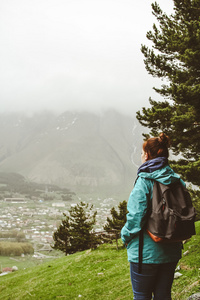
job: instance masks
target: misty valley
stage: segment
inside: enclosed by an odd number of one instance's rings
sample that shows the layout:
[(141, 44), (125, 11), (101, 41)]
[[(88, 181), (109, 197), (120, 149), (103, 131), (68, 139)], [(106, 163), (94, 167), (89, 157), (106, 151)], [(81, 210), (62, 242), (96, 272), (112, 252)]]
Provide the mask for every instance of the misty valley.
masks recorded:
[[(0, 226), (1, 228), (0, 241), (29, 241), (33, 246), (35, 251), (50, 251), (52, 250), (51, 246), (53, 241), (53, 233), (60, 224), (63, 217), (63, 213), (67, 213), (67, 212), (72, 204), (72, 206), (80, 200), (84, 200), (79, 197), (78, 200), (74, 195), (74, 199), (71, 199), (63, 201), (60, 194), (57, 192), (50, 192), (46, 198), (51, 198), (46, 200), (42, 197), (31, 199), (26, 198), (24, 195), (19, 195), (9, 198), (1, 198), (0, 202), (1, 208), (1, 215)], [(94, 208), (97, 212), (97, 220), (95, 228), (96, 230), (100, 230), (105, 223), (110, 211), (111, 207), (116, 205), (117, 201), (111, 198), (107, 199), (95, 199), (90, 198), (88, 202), (94, 204)]]
[(63, 212), (67, 214), (70, 207), (82, 201), (93, 205), (93, 210), (97, 211), (95, 231), (101, 231), (104, 225), (112, 207), (117, 207), (120, 201), (127, 200), (135, 179), (137, 166), (140, 162), (140, 149), (142, 141), (142, 130), (135, 119), (111, 110), (98, 115), (84, 112), (80, 113), (68, 112), (58, 115), (46, 112), (30, 116), (18, 114), (2, 114), (0, 120), (1, 145), (0, 150), (0, 204), (1, 210), (0, 227), (1, 231), (0, 242), (28, 242), (33, 246), (35, 258), (40, 261), (53, 255), (62, 255), (62, 253), (51, 248), (53, 241), (53, 234), (60, 224), (63, 217)]

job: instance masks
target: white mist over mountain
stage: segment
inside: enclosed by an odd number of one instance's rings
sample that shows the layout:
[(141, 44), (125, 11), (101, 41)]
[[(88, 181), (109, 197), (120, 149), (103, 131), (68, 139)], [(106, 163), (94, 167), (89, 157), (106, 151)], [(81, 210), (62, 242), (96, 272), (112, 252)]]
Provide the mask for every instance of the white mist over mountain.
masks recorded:
[(1, 138), (0, 157), (0, 168), (1, 172), (10, 173), (17, 173), (22, 175), (34, 182), (52, 184), (68, 188), (72, 191), (84, 193), (93, 193), (97, 195), (103, 195), (128, 196), (135, 178), (137, 169), (140, 162), (140, 156), (142, 144), (142, 132), (143, 130), (134, 117), (124, 115), (112, 110), (100, 115), (89, 113), (74, 113), (66, 112), (57, 116), (52, 113), (44, 113), (36, 114), (32, 117), (16, 113), (10, 114), (0, 114), (0, 134)]
[[(148, 96), (157, 97), (151, 87), (160, 85), (159, 81), (154, 79), (146, 72), (143, 61), (143, 57), (140, 51), (141, 44), (147, 44), (146, 32), (151, 29), (155, 20), (151, 12), (151, 1), (147, 0), (134, 1), (130, 0), (76, 0), (72, 1), (60, 0), (20, 0), (16, 1), (8, 0), (2, 0), (0, 12), (0, 62), (1, 66), (0, 73), (1, 89), (0, 94), (1, 112), (19, 111), (32, 112), (30, 111), (51, 110), (61, 112), (67, 110), (82, 110), (97, 111), (112, 108), (132, 115), (143, 106), (148, 106)], [(158, 0), (158, 2), (163, 10), (167, 12), (172, 12), (173, 1)]]

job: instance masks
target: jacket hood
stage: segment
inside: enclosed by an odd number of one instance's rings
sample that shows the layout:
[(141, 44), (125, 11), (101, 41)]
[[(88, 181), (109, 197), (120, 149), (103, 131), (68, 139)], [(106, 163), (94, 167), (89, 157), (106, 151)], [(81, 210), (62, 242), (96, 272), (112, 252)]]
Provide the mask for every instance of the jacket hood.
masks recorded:
[[(173, 171), (168, 164), (168, 161), (167, 164), (162, 163), (164, 164), (163, 165), (158, 163), (158, 161), (155, 161), (155, 165), (153, 161), (158, 159), (153, 159), (146, 162), (146, 167), (144, 168), (142, 167), (144, 164), (138, 169), (138, 176), (144, 178), (158, 181), (165, 185), (168, 185), (177, 181), (178, 180), (180, 180), (180, 176)], [(149, 170), (148, 165), (149, 163), (151, 166), (154, 166), (152, 170), (152, 167)]]
[(150, 173), (167, 165), (168, 165), (168, 159), (165, 157), (158, 157), (147, 161), (140, 166), (137, 173), (138, 175), (141, 172), (146, 172)]

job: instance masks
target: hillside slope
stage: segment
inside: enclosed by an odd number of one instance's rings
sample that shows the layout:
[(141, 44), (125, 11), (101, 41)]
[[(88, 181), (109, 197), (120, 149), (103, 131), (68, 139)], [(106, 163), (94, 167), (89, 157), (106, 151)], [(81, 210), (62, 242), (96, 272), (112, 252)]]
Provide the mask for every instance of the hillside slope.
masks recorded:
[(140, 149), (142, 142), (141, 128), (135, 119), (121, 114), (112, 110), (101, 115), (97, 115), (89, 113), (78, 113), (66, 112), (58, 116), (51, 113), (43, 113), (30, 117), (18, 114), (6, 115), (0, 115), (0, 167), (2, 172), (13, 172), (18, 173), (26, 177), (35, 182), (53, 184), (66, 187), (75, 191), (90, 192), (100, 192), (105, 191), (111, 194), (120, 192), (129, 191), (135, 178), (137, 166), (140, 162)]
[[(58, 299), (84, 299), (91, 300), (95, 299), (118, 300), (122, 299), (127, 300), (132, 299), (132, 293), (129, 272), (129, 264), (127, 261), (126, 249), (121, 246), (117, 252), (115, 244), (111, 245), (104, 245), (93, 251), (90, 250), (78, 253), (65, 257), (60, 258), (33, 268), (23, 270), (1, 277), (0, 282), (0, 300), (18, 300), (39, 299), (43, 300)], [(199, 269), (200, 265), (199, 245), (200, 241), (200, 222), (196, 222), (197, 235), (192, 238), (184, 247), (183, 253), (188, 252), (183, 257), (179, 263), (180, 269), (182, 276), (174, 280), (172, 296), (173, 300), (185, 300), (194, 293), (200, 291)]]

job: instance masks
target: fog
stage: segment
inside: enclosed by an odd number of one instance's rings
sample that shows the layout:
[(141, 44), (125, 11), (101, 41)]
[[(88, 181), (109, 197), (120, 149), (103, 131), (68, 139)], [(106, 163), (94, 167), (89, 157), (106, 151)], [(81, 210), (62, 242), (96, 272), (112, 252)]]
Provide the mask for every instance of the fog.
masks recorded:
[[(148, 105), (148, 97), (160, 100), (151, 87), (160, 85), (160, 81), (151, 77), (144, 68), (143, 57), (140, 51), (141, 44), (147, 44), (146, 32), (151, 29), (155, 19), (151, 11), (151, 1), (147, 0), (134, 1), (130, 0), (20, 0), (1, 0), (0, 9), (0, 75), (1, 87), (0, 92), (1, 112), (23, 111), (28, 112), (46, 110), (51, 110), (60, 112), (66, 110), (82, 110), (97, 111), (112, 108), (131, 114), (142, 107)], [(159, 0), (160, 7), (168, 13), (172, 11), (173, 1)]]

